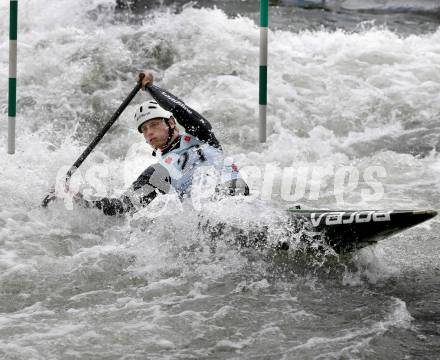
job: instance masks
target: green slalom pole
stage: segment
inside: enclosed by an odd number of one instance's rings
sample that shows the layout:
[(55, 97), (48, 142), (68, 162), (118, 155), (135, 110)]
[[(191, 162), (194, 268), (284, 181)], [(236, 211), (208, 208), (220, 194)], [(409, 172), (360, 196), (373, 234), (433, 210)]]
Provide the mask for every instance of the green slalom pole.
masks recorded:
[(259, 77), (259, 138), (260, 142), (266, 142), (266, 125), (267, 103), (267, 71), (268, 49), (268, 21), (269, 7), (268, 0), (260, 0), (260, 54)]
[(18, 12), (18, 0), (10, 0), (10, 32), (9, 55), (9, 67), (8, 112), (8, 154), (15, 154), (15, 135), (16, 113), (16, 86), (17, 64), (17, 34)]

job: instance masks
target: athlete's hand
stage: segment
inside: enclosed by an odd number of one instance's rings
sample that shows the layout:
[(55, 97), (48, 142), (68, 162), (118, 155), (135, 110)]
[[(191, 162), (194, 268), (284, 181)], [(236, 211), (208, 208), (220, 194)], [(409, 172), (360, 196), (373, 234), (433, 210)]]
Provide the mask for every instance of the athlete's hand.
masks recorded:
[(80, 204), (84, 201), (84, 197), (83, 197), (82, 193), (78, 192), (78, 193), (73, 194), (72, 199), (76, 204)]
[(64, 184), (64, 192), (69, 195), (68, 196), (72, 198), (73, 202), (79, 204), (83, 202), (83, 198), (84, 198), (81, 192), (73, 190), (70, 187), (70, 182), (68, 181), (67, 180)]
[[(152, 85), (153, 85), (154, 78), (152, 72), (148, 71), (149, 70), (145, 70), (141, 72), (139, 76), (139, 81), (143, 90), (146, 90), (146, 88)], [(142, 76), (143, 74), (143, 78)]]

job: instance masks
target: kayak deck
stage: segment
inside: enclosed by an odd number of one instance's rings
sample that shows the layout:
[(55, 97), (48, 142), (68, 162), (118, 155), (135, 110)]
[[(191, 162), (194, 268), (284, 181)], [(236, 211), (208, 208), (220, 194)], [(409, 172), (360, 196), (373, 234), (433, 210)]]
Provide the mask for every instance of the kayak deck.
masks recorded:
[(306, 210), (293, 208), (288, 210), (291, 224), (295, 227), (306, 227), (315, 232), (322, 234), (326, 243), (334, 249), (338, 253), (351, 251), (371, 245), (385, 238), (414, 226), (430, 219), (436, 216), (437, 212), (433, 210), (393, 210), (389, 211), (371, 210)]

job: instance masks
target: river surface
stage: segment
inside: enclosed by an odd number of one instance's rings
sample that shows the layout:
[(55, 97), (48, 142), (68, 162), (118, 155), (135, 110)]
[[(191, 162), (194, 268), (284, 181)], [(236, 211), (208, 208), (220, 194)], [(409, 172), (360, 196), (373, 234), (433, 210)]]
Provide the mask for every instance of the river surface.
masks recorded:
[[(299, 203), (311, 208), (439, 209), (440, 160), (440, 7), (437, 1), (271, 1), (270, 13), (268, 89), (268, 138), (266, 144), (258, 144), (258, 68), (259, 48), (258, 1), (156, 1), (124, 4), (108, 0), (20, 0), (19, 6), (17, 154), (7, 155), (7, 121), (8, 23), (0, 22), (0, 110), (0, 359), (440, 359), (440, 222), (437, 218), (355, 253), (341, 257), (330, 252), (314, 254), (297, 245), (283, 253), (269, 249), (236, 249), (233, 232), (214, 237), (205, 229), (207, 222), (231, 222), (250, 231), (256, 224), (266, 226), (275, 242), (284, 236), (279, 224), (287, 208)], [(144, 68), (153, 69), (157, 82), (209, 118), (227, 156), (232, 156), (251, 186), (252, 197), (190, 207), (168, 194), (151, 209), (131, 217), (108, 218), (97, 210), (72, 207), (68, 198), (57, 200), (46, 209), (39, 207), (50, 186), (68, 169), (134, 86), (137, 73)], [(134, 100), (75, 175), (75, 186), (87, 188), (95, 180), (95, 195), (119, 195), (154, 158), (133, 124), (134, 106), (148, 98), (142, 92)], [(296, 193), (285, 188), (284, 174), (297, 174), (307, 185)], [(375, 169), (375, 188), (364, 174)], [(3, 0), (0, 10), (5, 20), (9, 3)]]

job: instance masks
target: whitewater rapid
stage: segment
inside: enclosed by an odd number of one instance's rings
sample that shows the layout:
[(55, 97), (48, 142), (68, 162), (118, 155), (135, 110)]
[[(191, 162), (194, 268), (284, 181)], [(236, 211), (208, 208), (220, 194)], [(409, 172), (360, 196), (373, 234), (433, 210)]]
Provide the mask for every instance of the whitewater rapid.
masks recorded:
[[(133, 87), (140, 69), (153, 69), (158, 83), (209, 119), (227, 155), (233, 156), (254, 192), (249, 204), (207, 204), (206, 214), (216, 219), (235, 221), (245, 226), (253, 221), (277, 225), (284, 210), (297, 203), (316, 208), (439, 208), (439, 155), (440, 31), (408, 35), (390, 30), (386, 26), (360, 25), (356, 31), (317, 29), (292, 31), (288, 26), (269, 31), (268, 140), (264, 145), (257, 142), (259, 29), (252, 15), (229, 16), (222, 10), (187, 6), (178, 12), (164, 6), (132, 19), (130, 14), (115, 16), (113, 0), (94, 0), (79, 2), (42, 0), (38, 2), (19, 0), (17, 151), (13, 156), (6, 154), (7, 97), (0, 98), (0, 227), (0, 354), (5, 358), (146, 358), (218, 358), (359, 358), (374, 353), (384, 359), (392, 350), (400, 359), (409, 353), (398, 344), (401, 338), (428, 358), (434, 358), (440, 336), (434, 319), (439, 307), (431, 300), (440, 294), (436, 280), (440, 263), (437, 219), (358, 254), (350, 265), (335, 259), (308, 259), (301, 254), (280, 255), (242, 252), (228, 246), (228, 237), (219, 240), (214, 254), (209, 237), (202, 231), (197, 211), (170, 206), (157, 217), (109, 218), (94, 210), (68, 207), (62, 200), (43, 210), (39, 205), (47, 191), (70, 166)], [(144, 92), (136, 98), (76, 174), (79, 184), (97, 172), (103, 195), (120, 194), (153, 159), (150, 150), (136, 130), (133, 120), (135, 105), (146, 99)], [(301, 171), (306, 188), (301, 198), (287, 200), (282, 178), (288, 170)], [(364, 176), (371, 166), (385, 170), (374, 175), (383, 188), (382, 197), (376, 198)], [(0, 73), (8, 74), (8, 43), (0, 41)], [(340, 168), (346, 169), (341, 188), (334, 189)], [(7, 21), (0, 23), (0, 38), (8, 39)], [(7, 94), (6, 76), (0, 78), (0, 93)], [(2, 2), (0, 12), (6, 15), (9, 4)], [(311, 190), (319, 177), (319, 192)], [(290, 19), (279, 16), (280, 25)], [(349, 181), (360, 175), (355, 185)]]

